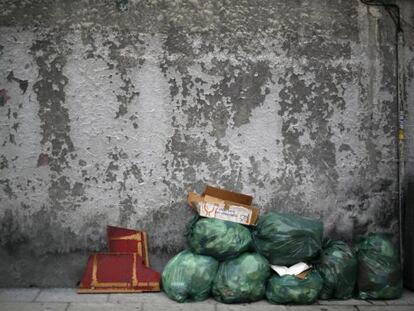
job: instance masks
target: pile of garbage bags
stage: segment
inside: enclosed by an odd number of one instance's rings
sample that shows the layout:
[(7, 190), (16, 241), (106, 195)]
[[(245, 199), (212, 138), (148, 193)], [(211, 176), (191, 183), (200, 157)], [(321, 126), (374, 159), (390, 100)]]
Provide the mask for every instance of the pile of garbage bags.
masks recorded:
[[(362, 299), (391, 299), (400, 297), (402, 293), (401, 269), (398, 252), (388, 236), (376, 234), (371, 234), (362, 238), (353, 249), (343, 241), (323, 240), (323, 225), (321, 221), (301, 217), (285, 213), (271, 212), (260, 217), (255, 227), (250, 227), (237, 223), (214, 218), (195, 217), (188, 225), (186, 235), (189, 248), (181, 252), (169, 261), (162, 274), (162, 286), (168, 297), (179, 302), (201, 301), (211, 296), (216, 300), (225, 303), (238, 303), (251, 302), (266, 298), (269, 302), (277, 304), (310, 304), (319, 299), (348, 299), (356, 296)], [(299, 262), (307, 262), (312, 268), (297, 274), (279, 274), (274, 271), (273, 265), (291, 266)]]

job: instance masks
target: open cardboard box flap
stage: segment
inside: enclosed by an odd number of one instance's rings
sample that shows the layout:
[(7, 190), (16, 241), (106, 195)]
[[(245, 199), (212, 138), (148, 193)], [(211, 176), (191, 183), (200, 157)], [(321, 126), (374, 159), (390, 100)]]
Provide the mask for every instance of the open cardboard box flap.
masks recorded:
[(250, 206), (252, 203), (253, 197), (248, 195), (243, 194), (230, 191), (206, 185), (203, 195), (206, 196), (218, 198), (224, 200), (222, 201), (227, 201), (241, 204)]
[(221, 189), (207, 185), (201, 196), (193, 192), (189, 192), (187, 200), (190, 206), (198, 212), (200, 216), (219, 219), (236, 222), (247, 225), (255, 225), (259, 214), (259, 209), (251, 205), (253, 197), (248, 195)]
[(312, 269), (307, 269), (309, 270), (304, 271), (297, 275), (295, 276), (298, 278), (302, 280), (304, 280), (310, 272), (311, 270)]

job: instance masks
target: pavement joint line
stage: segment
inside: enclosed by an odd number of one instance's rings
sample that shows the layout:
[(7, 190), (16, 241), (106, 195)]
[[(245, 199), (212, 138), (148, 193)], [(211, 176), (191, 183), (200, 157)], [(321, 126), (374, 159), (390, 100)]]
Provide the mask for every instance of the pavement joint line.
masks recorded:
[(144, 309), (144, 303), (145, 302), (141, 301), (140, 306), (141, 311), (145, 310)]
[(42, 291), (42, 289), (39, 289), (37, 293), (31, 302), (36, 302), (37, 299), (40, 295)]
[(69, 308), (71, 304), (70, 302), (68, 303), (67, 304), (64, 310), (65, 311), (67, 311)]

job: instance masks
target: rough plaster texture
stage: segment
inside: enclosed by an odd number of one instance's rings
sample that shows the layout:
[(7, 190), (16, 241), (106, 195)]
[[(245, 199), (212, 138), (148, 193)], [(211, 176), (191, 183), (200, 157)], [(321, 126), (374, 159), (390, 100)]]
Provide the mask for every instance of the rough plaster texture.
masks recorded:
[[(396, 191), (397, 187), (396, 136), (397, 119), (394, 32), (390, 17), (380, 8), (369, 8), (355, 0), (277, 0), (256, 2), (251, 0), (189, 1), (134, 0), (102, 1), (2, 1), (0, 5), (0, 247), (0, 286), (74, 286), (80, 277), (89, 252), (105, 249), (105, 225), (112, 224), (145, 230), (149, 232), (152, 264), (159, 270), (173, 254), (185, 247), (184, 228), (192, 213), (185, 201), (187, 192), (194, 189), (201, 192), (205, 182), (254, 195), (256, 205), (264, 211), (287, 211), (323, 219), (327, 235), (352, 241), (360, 234), (376, 230), (398, 233)], [(406, 42), (406, 82), (413, 86), (413, 45), (411, 39)], [(413, 23), (413, 2), (400, 0), (405, 19)], [(414, 86), (406, 94), (412, 102)], [(413, 30), (405, 26), (407, 37), (412, 36)], [(407, 148), (411, 160), (414, 152)]]

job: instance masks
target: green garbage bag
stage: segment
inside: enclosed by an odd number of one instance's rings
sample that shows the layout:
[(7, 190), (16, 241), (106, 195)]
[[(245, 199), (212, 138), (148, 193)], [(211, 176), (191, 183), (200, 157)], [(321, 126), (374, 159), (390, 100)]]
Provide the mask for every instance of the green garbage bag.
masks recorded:
[(210, 295), (212, 283), (216, 274), (218, 267), (218, 261), (211, 257), (202, 255), (194, 254), (188, 250), (184, 250), (170, 260), (165, 267), (162, 273), (162, 286), (164, 291), (168, 297), (178, 302), (199, 301), (207, 299)]
[(358, 266), (357, 265), (357, 259), (352, 249), (344, 241), (337, 241), (327, 240), (324, 244), (322, 253), (320, 258), (320, 262), (317, 268), (323, 280), (323, 287), (319, 297), (322, 299), (329, 299), (333, 298), (338, 299), (348, 299), (352, 297), (356, 283)]
[(264, 257), (256, 253), (244, 253), (235, 258), (227, 260), (221, 263), (213, 283), (212, 292), (213, 297), (220, 302), (229, 303), (251, 302), (259, 300), (264, 297), (266, 287), (266, 283), (271, 274), (268, 262)]
[(276, 274), (271, 277), (266, 288), (266, 297), (271, 303), (280, 304), (311, 304), (316, 301), (322, 288), (323, 281), (320, 275), (316, 270), (312, 270), (303, 280), (293, 275), (280, 276)]
[(319, 221), (284, 213), (272, 212), (260, 217), (256, 227), (252, 234), (254, 245), (257, 251), (268, 259), (271, 264), (289, 266), (302, 261), (308, 261), (318, 256), (321, 250), (323, 230), (323, 224)]
[(356, 246), (357, 250), (358, 266), (358, 295), (360, 299), (394, 299), (399, 298), (402, 294), (402, 276), (399, 256), (398, 251), (394, 244), (388, 236), (384, 234), (370, 234), (361, 239)]
[(240, 224), (212, 218), (201, 218), (197, 217), (191, 221), (187, 229), (187, 238), (188, 244), (192, 252), (199, 254), (211, 256), (221, 261), (227, 259), (234, 257), (250, 249), (252, 245), (252, 240), (250, 230), (246, 227)]

